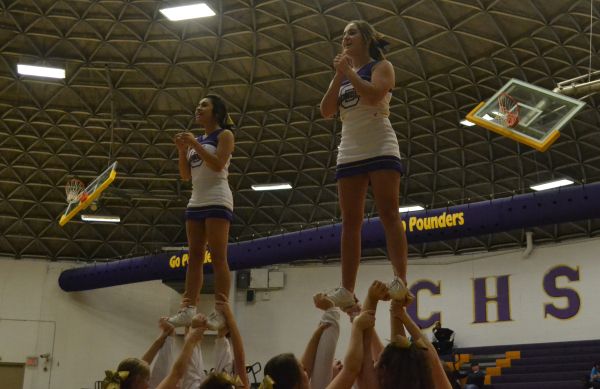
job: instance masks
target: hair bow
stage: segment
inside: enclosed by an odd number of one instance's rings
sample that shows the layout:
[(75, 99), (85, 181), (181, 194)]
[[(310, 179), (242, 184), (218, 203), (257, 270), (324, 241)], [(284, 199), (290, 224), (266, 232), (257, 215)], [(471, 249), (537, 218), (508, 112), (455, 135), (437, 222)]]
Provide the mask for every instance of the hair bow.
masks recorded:
[(390, 42), (384, 39), (383, 36), (384, 35), (378, 35), (373, 39), (375, 44), (379, 49), (384, 50), (386, 46), (389, 46)]
[(245, 386), (244, 385), (239, 375), (233, 376), (225, 372), (222, 372), (215, 375), (223, 382), (234, 386), (236, 387), (243, 386)]
[(265, 375), (259, 387), (259, 389), (273, 389), (275, 383), (272, 378), (268, 375)]
[(404, 349), (409, 349), (413, 343), (417, 348), (422, 349), (426, 349), (428, 348), (426, 344), (421, 337), (416, 340), (417, 341), (412, 342), (408, 338), (401, 335), (397, 335), (396, 338), (391, 341), (391, 344), (395, 346)]
[(119, 389), (122, 382), (126, 380), (129, 376), (129, 371), (119, 371), (105, 370), (105, 378), (103, 382), (103, 389)]

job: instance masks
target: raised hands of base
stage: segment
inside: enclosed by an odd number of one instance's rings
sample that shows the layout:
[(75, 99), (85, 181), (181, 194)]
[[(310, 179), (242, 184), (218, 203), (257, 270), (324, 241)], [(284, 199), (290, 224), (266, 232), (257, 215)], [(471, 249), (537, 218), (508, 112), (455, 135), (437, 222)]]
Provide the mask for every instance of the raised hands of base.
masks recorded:
[(368, 310), (370, 311), (364, 311), (359, 314), (353, 321), (353, 326), (358, 329), (363, 331), (370, 328), (373, 328), (375, 324), (375, 311)]
[(204, 333), (207, 329), (207, 320), (204, 315), (199, 313), (193, 317), (189, 331), (187, 337), (191, 340), (198, 341), (202, 339)]
[(324, 293), (318, 293), (313, 296), (313, 302), (316, 308), (320, 309), (324, 311), (334, 307), (334, 302)]
[(368, 297), (374, 301), (386, 301), (390, 300), (389, 290), (387, 285), (381, 281), (375, 280), (370, 287), (368, 291)]
[(400, 319), (402, 319), (406, 314), (407, 316), (405, 301), (392, 300), (390, 306), (390, 311), (391, 315)]
[(215, 310), (221, 313), (225, 318), (228, 323), (232, 320), (234, 316), (230, 305), (229, 305), (227, 296), (221, 293), (215, 295)]
[(172, 324), (168, 322), (168, 317), (161, 317), (159, 320), (159, 328), (161, 329), (163, 337), (164, 336), (169, 336), (173, 334), (175, 329), (175, 328)]

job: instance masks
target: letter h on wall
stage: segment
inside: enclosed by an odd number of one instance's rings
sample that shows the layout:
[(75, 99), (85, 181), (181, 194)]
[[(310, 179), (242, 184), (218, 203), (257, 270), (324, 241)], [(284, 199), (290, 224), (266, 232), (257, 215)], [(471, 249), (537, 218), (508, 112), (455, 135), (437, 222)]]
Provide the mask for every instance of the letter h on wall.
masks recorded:
[(509, 275), (494, 277), (496, 281), (496, 295), (492, 296), (488, 295), (486, 284), (486, 277), (480, 278), (475, 278), (473, 281), (474, 295), (474, 323), (488, 323), (488, 312), (487, 308), (489, 303), (495, 303), (497, 310), (497, 322), (507, 321), (511, 321), (510, 314), (509, 280)]

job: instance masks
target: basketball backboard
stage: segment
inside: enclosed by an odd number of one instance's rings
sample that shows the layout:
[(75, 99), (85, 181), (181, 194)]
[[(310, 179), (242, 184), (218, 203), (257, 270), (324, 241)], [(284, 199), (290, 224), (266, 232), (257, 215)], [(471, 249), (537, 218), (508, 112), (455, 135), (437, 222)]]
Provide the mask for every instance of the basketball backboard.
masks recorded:
[(540, 151), (546, 151), (559, 136), (560, 129), (568, 122), (585, 106), (583, 102), (516, 79), (512, 79), (488, 100), (481, 103), (467, 115), (466, 119), (480, 126), (525, 144)]
[(75, 200), (68, 203), (64, 213), (59, 220), (59, 225), (63, 226), (75, 216), (76, 214), (85, 209), (100, 196), (103, 191), (113, 182), (116, 177), (116, 172), (117, 162), (114, 162), (88, 185), (85, 188), (82, 196)]

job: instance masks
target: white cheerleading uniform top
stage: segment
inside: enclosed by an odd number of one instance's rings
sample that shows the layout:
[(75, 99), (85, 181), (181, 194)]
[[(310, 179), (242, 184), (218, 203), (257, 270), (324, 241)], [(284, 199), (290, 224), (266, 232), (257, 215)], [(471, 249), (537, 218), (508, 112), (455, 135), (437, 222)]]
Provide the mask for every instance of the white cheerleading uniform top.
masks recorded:
[[(339, 165), (380, 156), (392, 156), (400, 159), (399, 145), (396, 134), (389, 121), (389, 105), (391, 98), (391, 92), (387, 93), (384, 98), (375, 105), (368, 105), (362, 102), (350, 81), (346, 79), (340, 88), (338, 100), (340, 118), (342, 122), (342, 131), (341, 140), (338, 151), (337, 164)], [(361, 78), (370, 82), (373, 67), (379, 62), (374, 60), (361, 68), (356, 72)]]
[[(229, 158), (223, 169), (217, 172), (208, 167), (193, 148), (189, 148), (187, 154), (187, 159), (191, 167), (192, 185), (192, 193), (187, 207), (224, 206), (233, 212), (233, 197), (228, 181), (228, 168), (230, 164), (231, 156)], [(216, 154), (219, 134), (225, 130), (219, 129), (207, 136), (203, 135), (196, 139), (202, 146), (206, 150), (212, 154)]]

